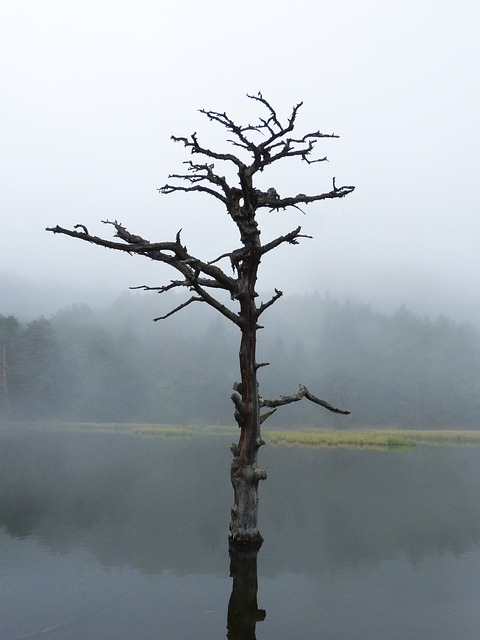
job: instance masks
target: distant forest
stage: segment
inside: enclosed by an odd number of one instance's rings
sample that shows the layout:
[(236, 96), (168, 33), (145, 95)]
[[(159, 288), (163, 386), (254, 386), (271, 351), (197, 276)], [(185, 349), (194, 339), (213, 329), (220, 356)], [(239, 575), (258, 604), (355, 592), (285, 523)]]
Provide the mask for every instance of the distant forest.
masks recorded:
[[(93, 422), (144, 422), (186, 424), (233, 424), (232, 384), (238, 379), (239, 334), (235, 327), (200, 304), (154, 324), (151, 319), (167, 312), (179, 302), (152, 294), (134, 293), (123, 296), (106, 310), (95, 310), (83, 304), (66, 308), (47, 319), (43, 317), (24, 323), (12, 316), (0, 316), (0, 418), (21, 421), (46, 420)], [(335, 416), (306, 401), (281, 409), (265, 423), (269, 427), (319, 426), (323, 427), (478, 428), (480, 411), (480, 335), (476, 328), (439, 317), (434, 320), (416, 315), (403, 306), (393, 316), (376, 312), (370, 306), (313, 294), (282, 299), (265, 316), (265, 327), (259, 334), (259, 361), (270, 362), (270, 366), (261, 369), (261, 394), (267, 398), (296, 392), (301, 382), (322, 399), (352, 411), (351, 416)]]

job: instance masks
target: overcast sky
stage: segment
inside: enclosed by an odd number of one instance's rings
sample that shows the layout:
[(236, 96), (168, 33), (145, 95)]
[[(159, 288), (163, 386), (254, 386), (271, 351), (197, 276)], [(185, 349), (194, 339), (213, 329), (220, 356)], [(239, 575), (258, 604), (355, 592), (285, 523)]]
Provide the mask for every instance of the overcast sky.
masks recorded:
[(310, 205), (305, 216), (298, 212), (261, 213), (264, 242), (301, 224), (304, 232), (315, 237), (296, 247), (287, 246), (265, 259), (259, 288), (279, 287), (286, 293), (317, 291), (349, 296), (389, 307), (418, 300), (420, 310), (457, 314), (477, 310), (480, 280), (478, 191), (480, 112), (480, 5), (476, 1), (379, 0), (287, 3), (259, 0), (234, 3), (217, 0), (169, 2), (158, 0), (6, 0), (0, 4), (0, 107), (1, 233), (0, 270), (38, 280), (83, 282), (118, 292), (138, 284), (160, 285), (176, 275), (164, 266), (44, 232), (45, 226), (84, 224), (96, 235), (111, 233), (99, 220), (118, 219), (131, 231), (155, 241), (171, 240), (180, 227), (187, 247), (208, 260), (239, 245), (235, 230), (217, 202), (207, 197), (179, 194), (162, 196), (156, 191), (187, 157), (184, 149), (170, 141), (170, 134), (187, 135), (196, 131), (206, 147), (220, 143), (222, 131), (200, 115), (199, 107), (224, 111), (244, 124), (256, 116), (246, 94), (261, 91), (284, 119), (297, 101), (305, 102), (298, 119), (299, 134), (318, 129), (341, 137), (317, 148), (330, 162), (314, 165), (290, 161), (282, 173), (262, 176), (262, 187), (275, 186), (281, 195), (329, 191), (333, 175), (338, 185), (356, 185), (356, 191), (345, 199)]

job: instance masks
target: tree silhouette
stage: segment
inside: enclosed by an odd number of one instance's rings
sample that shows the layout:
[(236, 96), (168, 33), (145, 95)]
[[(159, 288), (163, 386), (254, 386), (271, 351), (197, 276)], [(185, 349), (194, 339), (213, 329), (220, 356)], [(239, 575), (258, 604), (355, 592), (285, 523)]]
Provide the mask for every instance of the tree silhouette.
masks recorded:
[[(311, 237), (302, 234), (299, 226), (263, 245), (261, 241), (257, 215), (263, 208), (276, 212), (324, 200), (342, 198), (354, 191), (354, 186), (336, 186), (334, 177), (331, 191), (314, 195), (281, 196), (274, 187), (263, 191), (255, 187), (254, 180), (257, 174), (284, 160), (297, 157), (309, 164), (325, 162), (327, 157), (311, 157), (317, 144), (322, 138), (337, 138), (336, 134), (326, 134), (316, 131), (297, 136), (293, 135), (301, 102), (294, 106), (287, 120), (282, 123), (272, 105), (260, 94), (247, 96), (260, 107), (264, 115), (260, 116), (256, 124), (238, 125), (224, 112), (200, 110), (211, 122), (221, 124), (229, 134), (227, 141), (239, 154), (219, 152), (204, 146), (195, 132), (187, 137), (172, 137), (173, 141), (183, 144), (198, 161), (186, 160), (184, 172), (170, 175), (169, 180), (159, 191), (163, 194), (201, 192), (219, 200), (238, 229), (241, 246), (208, 261), (190, 254), (182, 242), (180, 230), (173, 241), (153, 242), (129, 231), (119, 221), (103, 220), (103, 224), (112, 225), (119, 242), (92, 235), (84, 225), (78, 224), (71, 230), (58, 226), (46, 229), (104, 247), (146, 257), (170, 265), (181, 277), (159, 287), (142, 286), (137, 288), (163, 293), (173, 289), (187, 289), (192, 294), (187, 300), (156, 320), (165, 319), (197, 301), (207, 303), (237, 326), (241, 333), (240, 352), (240, 381), (235, 383), (232, 398), (235, 408), (235, 419), (240, 429), (239, 442), (232, 445), (231, 479), (234, 491), (234, 504), (232, 508), (229, 539), (232, 546), (261, 546), (262, 540), (257, 525), (258, 483), (267, 476), (257, 465), (258, 448), (263, 444), (260, 426), (279, 406), (295, 402), (305, 398), (335, 413), (350, 413), (335, 407), (311, 393), (301, 384), (297, 393), (273, 399), (261, 398), (256, 375), (259, 368), (269, 363), (256, 363), (256, 340), (260, 316), (283, 295), (277, 288), (269, 300), (257, 304), (256, 280), (261, 259), (268, 253), (285, 244), (297, 245), (300, 239)], [(231, 184), (215, 166), (234, 168), (238, 178), (237, 184)], [(231, 265), (232, 276), (217, 264), (228, 259)], [(220, 292), (226, 292), (231, 302), (227, 302)]]

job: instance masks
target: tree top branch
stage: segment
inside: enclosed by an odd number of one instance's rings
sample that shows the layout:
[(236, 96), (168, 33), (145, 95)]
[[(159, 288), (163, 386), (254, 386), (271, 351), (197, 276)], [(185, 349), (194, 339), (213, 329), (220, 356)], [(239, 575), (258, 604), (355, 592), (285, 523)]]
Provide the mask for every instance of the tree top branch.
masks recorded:
[[(299, 156), (309, 164), (327, 161), (326, 157), (311, 159), (310, 156), (318, 140), (325, 138), (339, 138), (335, 133), (327, 134), (317, 131), (309, 132), (299, 137), (290, 137), (289, 134), (294, 130), (298, 113), (304, 102), (300, 102), (294, 106), (286, 122), (282, 124), (275, 110), (259, 91), (257, 95), (247, 94), (247, 98), (260, 103), (267, 111), (267, 117), (259, 117), (258, 122), (254, 124), (239, 125), (225, 112), (219, 112), (214, 110), (200, 109), (199, 112), (206, 116), (210, 121), (219, 123), (228, 131), (233, 134), (233, 138), (228, 138), (227, 142), (250, 153), (252, 157), (252, 163), (248, 166), (232, 153), (220, 153), (202, 146), (198, 141), (197, 134), (193, 133), (190, 137), (183, 137), (172, 136), (172, 140), (183, 143), (192, 153), (197, 153), (212, 159), (231, 162), (235, 164), (242, 173), (247, 171), (251, 175), (258, 171), (263, 171), (265, 167), (279, 160), (289, 157)], [(261, 134), (264, 138), (262, 142), (254, 141), (251, 134)]]
[(235, 155), (216, 152), (208, 148), (202, 147), (198, 141), (196, 132), (191, 134), (190, 138), (171, 136), (171, 139), (175, 142), (182, 142), (186, 148), (190, 148), (192, 154), (199, 154), (214, 159), (222, 161), (232, 162), (239, 168), (243, 168), (245, 165)]

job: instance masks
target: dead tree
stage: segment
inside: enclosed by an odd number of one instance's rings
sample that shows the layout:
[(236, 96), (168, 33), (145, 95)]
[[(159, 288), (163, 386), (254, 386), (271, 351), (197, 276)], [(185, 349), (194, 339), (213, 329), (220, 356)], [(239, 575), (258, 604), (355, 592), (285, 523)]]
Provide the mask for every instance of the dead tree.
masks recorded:
[[(318, 142), (324, 138), (337, 138), (336, 134), (326, 134), (316, 131), (295, 136), (294, 131), (301, 103), (294, 106), (287, 120), (282, 122), (269, 102), (260, 94), (247, 96), (264, 112), (256, 124), (238, 125), (224, 112), (200, 110), (211, 122), (222, 125), (228, 133), (228, 142), (239, 154), (215, 151), (203, 145), (195, 132), (188, 137), (172, 137), (173, 141), (183, 144), (195, 159), (185, 161), (185, 172), (169, 175), (169, 182), (159, 189), (162, 194), (200, 192), (219, 200), (237, 227), (241, 246), (210, 260), (201, 259), (189, 253), (178, 232), (174, 240), (155, 243), (130, 232), (118, 221), (104, 220), (105, 224), (114, 226), (116, 241), (92, 235), (83, 224), (78, 224), (71, 230), (56, 226), (47, 230), (108, 248), (142, 256), (167, 264), (177, 271), (180, 277), (156, 288), (145, 285), (135, 287), (162, 293), (175, 289), (185, 289), (191, 292), (191, 296), (158, 320), (167, 318), (194, 302), (207, 303), (236, 325), (241, 333), (239, 357), (240, 365), (240, 381), (235, 384), (232, 396), (235, 419), (240, 429), (239, 442), (232, 445), (231, 479), (234, 491), (229, 537), (231, 546), (259, 547), (262, 541), (257, 525), (258, 487), (259, 481), (266, 478), (266, 472), (257, 467), (257, 451), (263, 443), (260, 426), (278, 407), (305, 398), (335, 413), (349, 414), (318, 398), (302, 385), (297, 393), (273, 399), (262, 398), (259, 394), (257, 370), (269, 363), (256, 363), (256, 342), (260, 316), (283, 295), (277, 288), (268, 301), (257, 304), (256, 281), (261, 259), (268, 253), (285, 244), (297, 245), (300, 239), (310, 237), (302, 234), (300, 226), (262, 245), (257, 217), (259, 210), (277, 212), (325, 200), (343, 198), (354, 190), (353, 186), (337, 186), (334, 178), (331, 190), (317, 195), (280, 195), (274, 187), (263, 191), (254, 185), (257, 175), (278, 162), (297, 157), (309, 164), (324, 162), (326, 157), (312, 157)], [(234, 185), (222, 175), (221, 169), (228, 165), (234, 168), (239, 180)], [(223, 269), (217, 264), (228, 259), (232, 269)], [(224, 302), (220, 292), (227, 292), (232, 303)]]

